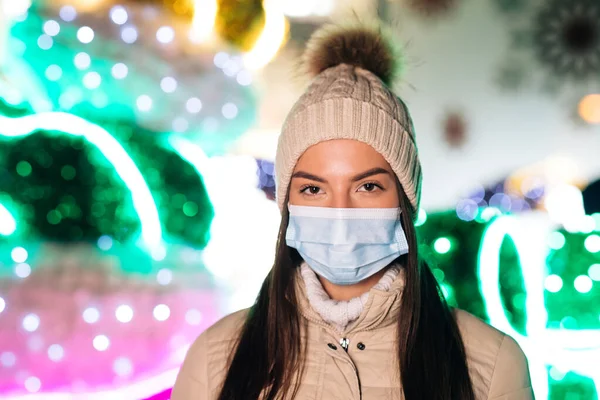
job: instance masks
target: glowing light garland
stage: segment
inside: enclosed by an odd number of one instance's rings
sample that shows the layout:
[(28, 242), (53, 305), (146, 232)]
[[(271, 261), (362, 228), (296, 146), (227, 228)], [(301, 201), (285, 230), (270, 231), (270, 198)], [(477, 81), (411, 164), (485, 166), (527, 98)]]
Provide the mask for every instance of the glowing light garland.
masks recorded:
[(4, 205), (0, 204), (0, 235), (7, 236), (11, 235), (15, 232), (17, 227), (16, 220), (10, 212)]
[(212, 35), (218, 10), (218, 4), (217, 0), (194, 0), (194, 14), (190, 31), (190, 38), (197, 42), (203, 42), (208, 40)]
[[(270, 267), (275, 254), (275, 244), (280, 218), (280, 214), (275, 202), (268, 199), (263, 191), (258, 188), (257, 162), (249, 157), (207, 157), (200, 146), (176, 136), (171, 136), (169, 141), (171, 146), (198, 171), (202, 178), (209, 196), (215, 208), (215, 216), (212, 222), (209, 242), (203, 253), (204, 264), (217, 280), (221, 281), (229, 289), (227, 313), (251, 306)], [(244, 238), (236, 252), (231, 252), (231, 231)], [(238, 199), (245, 199), (242, 203)]]
[[(596, 387), (596, 391), (600, 393), (600, 370), (597, 366), (597, 362), (600, 358), (600, 331), (588, 329), (576, 330), (546, 328), (547, 313), (544, 303), (544, 287), (547, 252), (547, 238), (552, 226), (535, 213), (530, 218), (522, 216), (518, 219), (508, 216), (497, 218), (485, 231), (479, 254), (478, 271), (481, 292), (491, 324), (517, 340), (529, 358), (533, 386), (537, 398), (543, 399), (548, 397), (548, 386), (546, 365), (552, 365), (562, 371), (571, 371), (593, 379)], [(513, 240), (519, 255), (527, 299), (525, 308), (527, 316), (526, 335), (517, 332), (506, 317), (500, 292), (499, 271), (499, 251), (506, 236)]]
[(38, 130), (57, 131), (76, 136), (81, 136), (100, 150), (113, 167), (131, 193), (133, 205), (139, 217), (141, 226), (141, 237), (146, 249), (155, 251), (159, 254), (164, 251), (164, 247), (161, 226), (157, 208), (151, 193), (142, 175), (131, 158), (116, 139), (110, 133), (98, 126), (74, 115), (60, 112), (47, 112), (18, 118), (10, 118), (0, 115), (0, 135), (11, 138), (26, 136)]
[(263, 5), (265, 12), (265, 24), (262, 32), (251, 50), (244, 55), (244, 64), (248, 69), (255, 70), (262, 68), (274, 58), (285, 39), (286, 29), (286, 20), (279, 0), (264, 0)]

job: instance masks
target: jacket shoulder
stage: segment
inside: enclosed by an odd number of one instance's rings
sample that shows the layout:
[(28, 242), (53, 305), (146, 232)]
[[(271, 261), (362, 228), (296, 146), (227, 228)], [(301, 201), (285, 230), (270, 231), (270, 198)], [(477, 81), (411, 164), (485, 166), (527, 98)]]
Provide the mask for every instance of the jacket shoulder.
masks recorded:
[(212, 344), (222, 342), (235, 341), (238, 337), (249, 313), (249, 309), (242, 309), (242, 310), (235, 312), (224, 317), (207, 329), (201, 334), (206, 336), (207, 343)]
[(475, 393), (476, 399), (517, 400), (528, 400), (533, 399), (528, 365), (526, 357), (518, 343), (511, 337), (484, 322), (478, 318), (462, 310), (455, 310), (455, 317), (461, 333), (467, 355), (468, 365)]
[(229, 359), (247, 317), (248, 309), (244, 309), (224, 317), (202, 333), (194, 342), (189, 349), (183, 364), (180, 370), (171, 396), (171, 400), (190, 400), (198, 398), (211, 399), (216, 398), (227, 371)]

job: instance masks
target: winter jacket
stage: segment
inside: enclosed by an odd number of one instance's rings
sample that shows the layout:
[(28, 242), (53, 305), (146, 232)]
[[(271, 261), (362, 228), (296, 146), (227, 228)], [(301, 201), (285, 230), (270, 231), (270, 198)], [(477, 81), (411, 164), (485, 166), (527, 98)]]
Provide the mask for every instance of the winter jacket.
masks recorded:
[[(307, 323), (306, 335), (301, 335), (307, 346), (305, 369), (295, 400), (403, 400), (395, 342), (397, 321), (401, 302), (402, 281), (395, 281), (388, 292), (372, 289), (369, 293), (369, 298), (359, 318), (348, 326), (341, 336), (334, 327), (325, 322), (309, 304), (301, 277), (296, 278), (296, 289), (299, 311)], [(515, 340), (464, 311), (456, 310), (455, 314), (466, 350), (469, 370), (477, 400), (532, 400), (533, 396), (526, 357)], [(191, 347), (178, 376), (172, 395), (170, 400), (213, 400), (217, 398), (228, 368), (228, 360), (249, 310), (242, 310), (224, 318), (200, 335)]]

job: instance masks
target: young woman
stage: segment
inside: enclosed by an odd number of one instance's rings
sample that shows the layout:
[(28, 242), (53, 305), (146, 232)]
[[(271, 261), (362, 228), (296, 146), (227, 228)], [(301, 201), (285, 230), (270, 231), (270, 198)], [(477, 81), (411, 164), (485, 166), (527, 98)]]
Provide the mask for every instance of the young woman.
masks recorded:
[(421, 174), (412, 122), (405, 104), (388, 89), (393, 79), (397, 59), (378, 29), (360, 28), (325, 29), (311, 38), (304, 58), (315, 79), (288, 115), (282, 131), (276, 155), (277, 193), (282, 216), (275, 261), (252, 308), (231, 314), (204, 332), (190, 348), (172, 394), (171, 400), (269, 400), (276, 399), (323, 400), (437, 400), (525, 400), (533, 399), (526, 358), (514, 340), (465, 312), (449, 309), (429, 268), (418, 260), (414, 223), (420, 200)]

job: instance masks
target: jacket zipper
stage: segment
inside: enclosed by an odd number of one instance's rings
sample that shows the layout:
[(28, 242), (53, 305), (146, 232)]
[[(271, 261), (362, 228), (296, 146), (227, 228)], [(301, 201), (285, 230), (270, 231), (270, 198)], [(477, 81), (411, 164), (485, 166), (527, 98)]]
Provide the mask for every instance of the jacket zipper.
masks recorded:
[(347, 338), (343, 338), (340, 340), (340, 344), (343, 349), (347, 352), (348, 352), (349, 345), (350, 343), (348, 339)]

